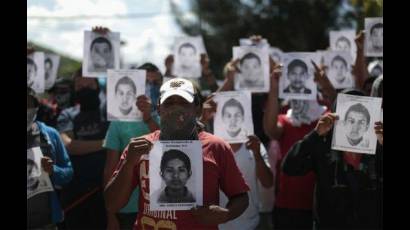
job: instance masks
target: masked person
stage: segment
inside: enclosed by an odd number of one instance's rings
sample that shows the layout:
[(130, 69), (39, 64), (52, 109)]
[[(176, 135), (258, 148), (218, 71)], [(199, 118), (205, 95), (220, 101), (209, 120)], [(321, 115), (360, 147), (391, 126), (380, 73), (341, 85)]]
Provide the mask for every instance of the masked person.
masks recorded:
[[(147, 75), (146, 80), (146, 95), (141, 95), (137, 97), (136, 104), (137, 108), (143, 113), (143, 121), (112, 121), (109, 126), (103, 146), (107, 151), (106, 163), (104, 170), (104, 184), (107, 184), (119, 161), (121, 154), (125, 149), (131, 138), (144, 135), (159, 129), (159, 117), (157, 113), (155, 105), (159, 97), (159, 89), (162, 79), (161, 73), (157, 67), (150, 63), (145, 63), (137, 69), (146, 70)], [(122, 229), (132, 229), (135, 221), (137, 217), (138, 205), (139, 188), (136, 188), (132, 193), (127, 204), (120, 210), (116, 213), (107, 213), (108, 219), (108, 229), (114, 229), (118, 226)]]
[[(343, 151), (332, 150), (331, 147), (333, 130), (333, 126), (336, 119), (336, 114), (332, 113), (321, 116), (314, 129), (303, 138), (291, 146), (283, 162), (282, 169), (286, 175), (300, 177), (314, 171), (316, 187), (314, 194), (315, 203), (314, 208), (314, 216), (316, 229), (382, 229), (382, 191), (383, 187), (382, 160), (382, 145), (377, 145), (376, 155), (354, 153)], [(353, 89), (345, 89), (342, 93), (351, 95), (364, 96), (363, 92)], [(335, 101), (332, 111), (336, 110)], [(378, 131), (375, 126), (375, 131), (378, 136)]]
[[(57, 229), (56, 224), (63, 222), (63, 211), (56, 191), (70, 182), (73, 175), (73, 171), (69, 157), (58, 132), (53, 128), (46, 125), (42, 122), (36, 120), (36, 116), (39, 105), (39, 101), (34, 92), (31, 88), (27, 88), (27, 149), (39, 147), (43, 155), (41, 162), (41, 168), (49, 174), (54, 191), (40, 193), (31, 197), (27, 201), (27, 229), (37, 228), (44, 229)], [(39, 181), (31, 177), (40, 173), (40, 169), (31, 159), (27, 158), (27, 189), (35, 189), (38, 185)]]
[(102, 191), (103, 183), (103, 175), (106, 153), (102, 146), (104, 137), (108, 126), (107, 122), (102, 119), (100, 108), (99, 91), (99, 86), (96, 78), (88, 78), (82, 77), (81, 68), (75, 72), (73, 77), (75, 105), (62, 111), (58, 118), (58, 122), (57, 127), (60, 133), (71, 158), (74, 170), (74, 177), (70, 184), (61, 193), (62, 199), (66, 208), (71, 208), (67, 211), (65, 222), (67, 229), (104, 229), (106, 226), (106, 219), (104, 203)]
[[(196, 121), (196, 117), (199, 116), (201, 104), (191, 82), (181, 78), (174, 78), (161, 85), (158, 109), (160, 115), (161, 125), (159, 130), (142, 137), (132, 139), (122, 155), (116, 170), (105, 190), (105, 194), (107, 209), (112, 212), (116, 212), (127, 203), (129, 197), (135, 187), (140, 187), (139, 206), (138, 218), (133, 229), (142, 229), (149, 225), (156, 228), (165, 224), (176, 229), (217, 229), (217, 225), (235, 218), (241, 215), (248, 205), (248, 188), (234, 160), (232, 151), (228, 144), (221, 139), (201, 130)], [(204, 165), (203, 178), (204, 185), (203, 198), (203, 206), (186, 211), (178, 211), (172, 210), (166, 213), (170, 215), (155, 215), (147, 209), (150, 204), (148, 188), (150, 181), (148, 174), (149, 159), (147, 155), (152, 147), (152, 143), (158, 140), (200, 140), (202, 144)], [(219, 188), (227, 195), (229, 202), (226, 207), (218, 207)]]
[(312, 229), (313, 223), (312, 215), (313, 197), (315, 178), (313, 172), (308, 172), (302, 176), (298, 177), (288, 176), (281, 171), (280, 166), (286, 156), (288, 149), (296, 142), (301, 139), (314, 128), (320, 117), (327, 109), (316, 102), (318, 101), (306, 101), (290, 100), (290, 108), (286, 114), (279, 114), (278, 95), (278, 80), (280, 73), (271, 75), (271, 86), (265, 111), (263, 120), (265, 133), (272, 139), (279, 141), (280, 153), (276, 157), (276, 165), (272, 166), (276, 172), (276, 183), (275, 187), (276, 191), (275, 202), (273, 213), (273, 222), (276, 229)]

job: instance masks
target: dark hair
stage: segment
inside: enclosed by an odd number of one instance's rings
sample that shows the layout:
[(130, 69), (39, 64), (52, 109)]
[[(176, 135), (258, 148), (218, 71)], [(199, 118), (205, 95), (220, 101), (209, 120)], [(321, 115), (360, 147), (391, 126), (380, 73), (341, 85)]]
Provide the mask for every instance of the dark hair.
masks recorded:
[(108, 44), (110, 51), (112, 50), (112, 46), (110, 41), (107, 38), (103, 37), (99, 37), (95, 39), (94, 39), (91, 44), (90, 49), (91, 51), (93, 47), (96, 43), (104, 43)]
[(346, 120), (349, 113), (351, 112), (355, 112), (363, 114), (366, 117), (367, 121), (367, 125), (369, 125), (370, 121), (370, 114), (367, 108), (360, 103), (358, 103), (349, 107), (349, 108), (345, 114), (345, 116), (344, 120)]
[(332, 66), (334, 62), (336, 61), (340, 61), (345, 65), (346, 69), (348, 66), (346, 61), (342, 56), (338, 55), (336, 56), (335, 56), (331, 62), (331, 64)]
[(33, 160), (29, 158), (27, 158), (27, 164), (33, 165), (33, 166), (37, 167), (37, 165), (34, 160)]
[(27, 65), (33, 65), (36, 71), (37, 71), (37, 66), (34, 61), (30, 58), (27, 57)]
[(377, 23), (373, 25), (370, 30), (370, 34), (372, 34), (373, 33), (375, 29), (383, 29), (383, 23)]
[(46, 62), (50, 63), (51, 67), (53, 66), (52, 60), (48, 57), (45, 59), (45, 63), (48, 63)]
[(226, 107), (230, 107), (235, 106), (233, 107), (238, 107), (242, 114), (243, 116), (244, 112), (244, 109), (241, 103), (237, 100), (233, 98), (232, 98), (225, 102), (225, 103), (222, 109), (222, 116), (224, 115)]
[(159, 68), (155, 65), (152, 63), (149, 62), (145, 63), (138, 67), (137, 69), (145, 70), (149, 72), (156, 72), (158, 71), (159, 73)]
[(304, 69), (306, 73), (308, 71), (308, 67), (307, 67), (306, 63), (299, 59), (295, 59), (291, 61), (288, 66), (288, 73), (290, 72), (289, 70), (293, 70), (294, 68), (298, 66)]
[[(347, 89), (342, 89), (338, 90), (338, 95), (341, 94), (353, 95), (358, 96), (365, 96), (365, 93), (361, 90), (353, 88), (345, 88)], [(334, 112), (336, 111), (337, 100), (335, 99), (332, 104), (331, 107), (331, 111)]]
[(179, 150), (175, 149), (172, 149), (165, 152), (164, 153), (161, 159), (160, 168), (161, 172), (163, 172), (166, 166), (166, 165), (170, 160), (177, 159), (181, 160), (189, 171), (191, 171), (191, 163), (189, 157), (183, 152)]
[(196, 52), (197, 52), (195, 47), (190, 43), (184, 43), (179, 47), (178, 52), (179, 53), (180, 53), (182, 48), (192, 48), (196, 54)]
[(248, 59), (252, 59), (252, 58), (256, 59), (259, 64), (260, 65), (261, 65), (261, 61), (259, 57), (260, 56), (258, 56), (254, 53), (250, 52), (246, 54), (241, 58), (240, 63), (241, 66), (245, 60)]
[(339, 41), (343, 41), (347, 42), (350, 47), (351, 45), (350, 40), (346, 37), (344, 36), (342, 36), (338, 38), (335, 43), (338, 43)]
[(130, 85), (135, 95), (136, 93), (136, 87), (134, 83), (131, 78), (127, 77), (129, 76), (125, 76), (121, 78), (120, 78), (117, 82), (115, 86), (115, 92), (116, 94), (119, 86), (119, 85), (126, 84)]

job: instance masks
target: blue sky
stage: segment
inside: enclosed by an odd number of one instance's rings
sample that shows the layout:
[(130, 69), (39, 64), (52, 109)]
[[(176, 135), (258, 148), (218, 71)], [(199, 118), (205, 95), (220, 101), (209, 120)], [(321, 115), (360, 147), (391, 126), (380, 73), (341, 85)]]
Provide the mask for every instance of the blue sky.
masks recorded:
[[(186, 11), (189, 7), (185, 0), (28, 0), (27, 5), (27, 39), (48, 47), (78, 60), (82, 60), (83, 46), (83, 31), (90, 30), (92, 26), (100, 25), (108, 27), (113, 31), (121, 33), (121, 39), (127, 42), (127, 45), (122, 48), (121, 52), (124, 63), (141, 63), (147, 61), (153, 62), (164, 71), (164, 59), (171, 51), (173, 40), (176, 36), (180, 36), (184, 34), (176, 23), (174, 18), (170, 11), (169, 1), (173, 1), (181, 6)], [(36, 16), (47, 17), (58, 17), (79, 16), (77, 15), (94, 16), (102, 16), (104, 17), (81, 19), (46, 19), (42, 20), (31, 18)], [(144, 14), (143, 17), (129, 18), (113, 18), (112, 15), (128, 15), (131, 14)]]

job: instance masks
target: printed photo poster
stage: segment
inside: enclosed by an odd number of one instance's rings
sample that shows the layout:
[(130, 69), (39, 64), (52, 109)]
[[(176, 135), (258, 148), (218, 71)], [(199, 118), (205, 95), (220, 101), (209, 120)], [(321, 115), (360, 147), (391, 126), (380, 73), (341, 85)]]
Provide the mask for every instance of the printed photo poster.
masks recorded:
[(107, 77), (107, 69), (120, 69), (120, 33), (116, 32), (109, 32), (105, 35), (98, 33), (90, 31), (85, 31), (84, 34), (83, 64), (83, 77)]
[(355, 40), (356, 36), (356, 34), (355, 30), (342, 30), (338, 31), (330, 31), (329, 34), (330, 44), (331, 50), (336, 51), (345, 51), (349, 52), (354, 63), (356, 59), (357, 53), (357, 48)]
[(40, 147), (34, 147), (36, 148), (27, 149), (27, 199), (28, 199), (36, 195), (41, 193), (53, 191), (53, 187), (51, 181), (47, 172), (45, 172), (41, 166), (41, 159), (43, 156)]
[(201, 73), (200, 56), (202, 53), (206, 53), (204, 44), (203, 40), (201, 36), (196, 36), (194, 37), (177, 37), (174, 44), (174, 49), (173, 53), (175, 62), (173, 68), (175, 76), (185, 78), (192, 78), (196, 79), (201, 77)]
[(146, 94), (145, 93), (146, 70), (114, 70), (108, 69), (107, 90), (107, 119), (110, 121), (118, 120), (123, 121), (142, 121), (142, 112), (137, 108), (136, 104), (136, 100), (138, 96)]
[(44, 64), (44, 53), (42, 52), (35, 52), (27, 56), (27, 86), (31, 88), (37, 93), (44, 93), (45, 89), (45, 85)]
[(47, 53), (45, 53), (44, 62), (45, 82), (45, 89), (47, 90), (53, 87), (54, 84), (57, 78), (57, 74), (60, 62), (60, 56), (55, 54)]
[(283, 51), (280, 49), (276, 47), (270, 47), (270, 56), (274, 62), (279, 64), (283, 64)]
[(253, 46), (242, 46), (240, 47), (233, 47), (233, 59), (239, 59), (238, 67), (241, 72), (237, 73), (234, 79), (234, 84), (235, 90), (248, 90), (255, 93), (264, 92), (268, 92), (270, 87), (269, 72), (269, 48), (260, 48)]
[(239, 41), (239, 45), (242, 46), (255, 46), (259, 48), (269, 48), (270, 46), (270, 45), (267, 40), (268, 39), (262, 39), (258, 42), (255, 42), (248, 38), (241, 38)]
[(227, 91), (225, 92), (220, 92), (215, 95), (214, 100), (217, 104), (216, 115), (215, 113), (214, 124), (213, 129), (216, 136), (220, 137), (229, 143), (243, 143), (248, 141), (248, 136), (254, 134), (254, 128), (252, 116), (252, 107), (251, 92), (247, 91)]
[(365, 56), (370, 57), (383, 57), (383, 20), (382, 16), (377, 18), (365, 18)]
[(279, 81), (279, 97), (285, 99), (310, 100), (315, 100), (317, 93), (317, 87), (314, 81), (314, 74), (315, 70), (313, 64), (310, 62), (320, 63), (320, 57), (316, 53), (306, 52), (293, 52), (284, 54), (284, 63), (283, 72), (282, 76)]
[(194, 207), (203, 205), (203, 160), (202, 145), (200, 141), (196, 140), (185, 140), (181, 141), (156, 141), (152, 149), (149, 154), (149, 185), (150, 211), (169, 210), (188, 210)]
[(325, 66), (327, 66), (327, 75), (333, 86), (337, 89), (351, 88), (354, 87), (354, 80), (351, 71), (352, 71), (351, 67), (353, 63), (352, 64), (352, 59), (349, 52), (343, 51), (330, 51), (325, 53)]
[(335, 150), (346, 151), (357, 153), (375, 154), (377, 141), (377, 138), (373, 127), (376, 121), (380, 121), (381, 107), (382, 98), (358, 96), (343, 94), (338, 94), (336, 112), (339, 118), (335, 123), (333, 131), (332, 146), (331, 148)]

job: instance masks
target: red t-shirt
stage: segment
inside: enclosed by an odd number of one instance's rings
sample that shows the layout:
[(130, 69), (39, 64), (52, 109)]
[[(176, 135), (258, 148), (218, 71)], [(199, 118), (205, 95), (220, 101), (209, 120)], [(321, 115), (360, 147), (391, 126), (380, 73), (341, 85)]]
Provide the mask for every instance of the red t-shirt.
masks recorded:
[[(233, 152), (230, 146), (220, 138), (206, 132), (199, 132), (199, 139), (202, 143), (203, 155), (203, 205), (219, 205), (219, 188), (229, 197), (231, 197), (249, 191), (249, 188), (236, 164), (233, 156)], [(137, 219), (134, 226), (134, 230), (145, 229), (165, 230), (186, 229), (218, 229), (216, 225), (203, 225), (196, 222), (190, 211), (150, 211), (149, 208), (149, 164), (148, 155), (146, 155), (135, 165), (132, 183), (134, 188), (140, 185), (139, 202), (139, 207)], [(143, 136), (152, 142), (159, 140), (160, 131), (156, 131), (145, 136)], [(120, 166), (125, 158), (127, 153), (127, 149), (125, 149), (118, 165)], [(114, 174), (118, 174), (118, 167)]]
[(288, 151), (292, 146), (295, 143), (301, 139), (315, 128), (317, 121), (313, 122), (309, 125), (303, 124), (299, 127), (294, 127), (284, 113), (278, 116), (278, 123), (282, 125), (283, 129), (283, 133), (279, 141), (281, 153), (278, 157), (276, 164), (277, 180), (277, 191), (275, 205), (280, 208), (304, 210), (311, 210), (313, 203), (313, 193), (315, 181), (315, 176), (313, 171), (303, 176), (289, 176), (282, 172), (280, 169), (282, 162)]

